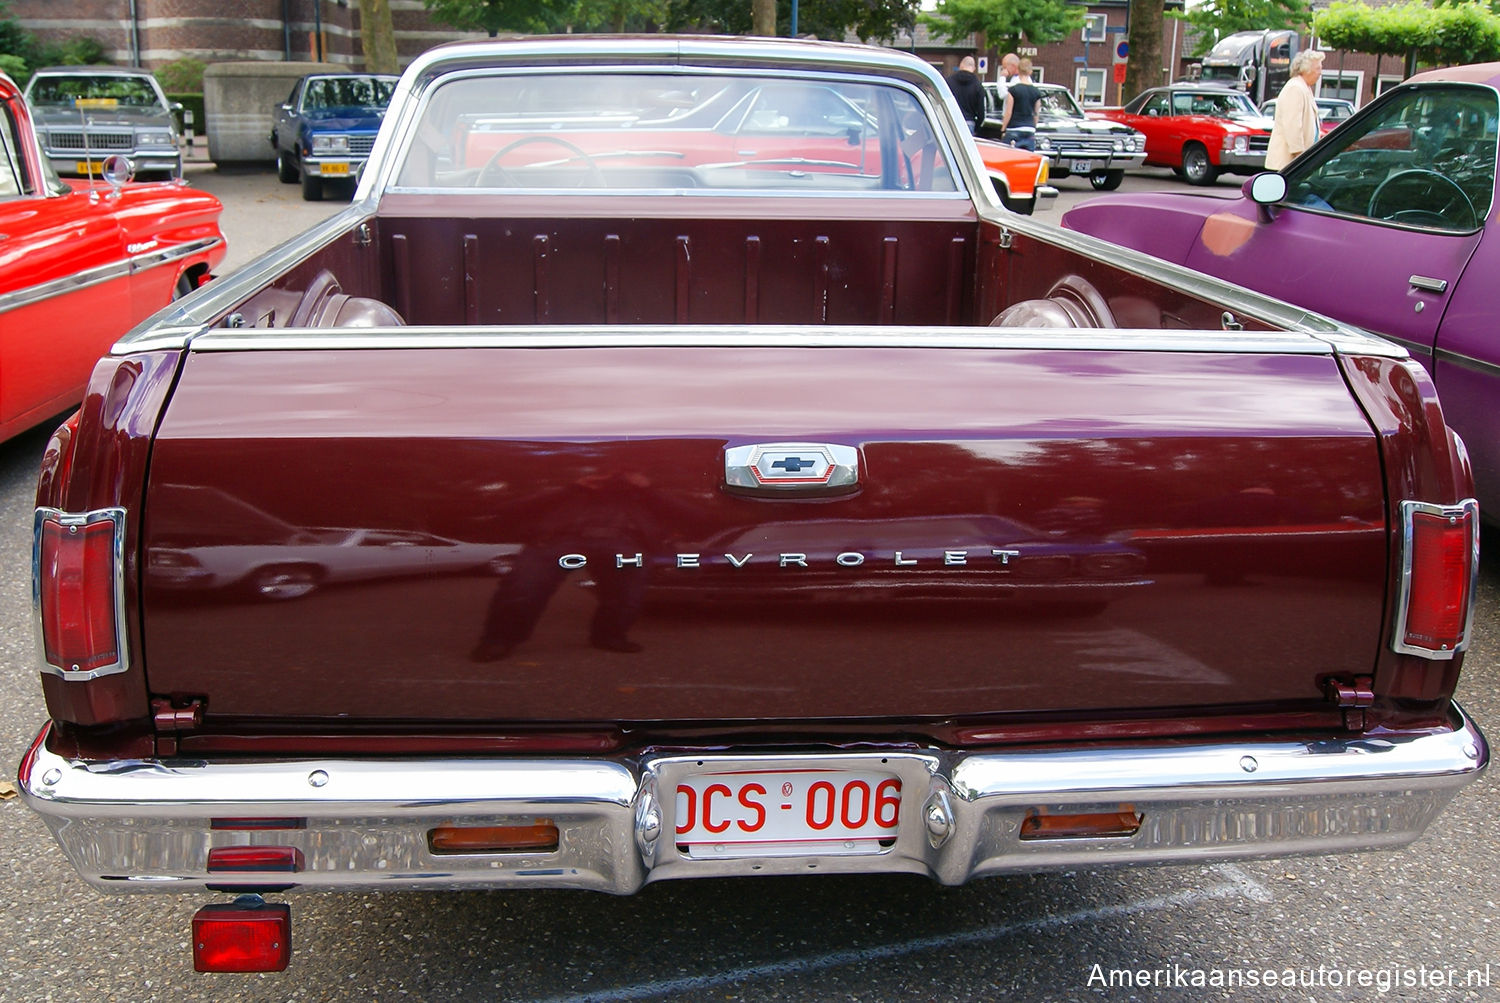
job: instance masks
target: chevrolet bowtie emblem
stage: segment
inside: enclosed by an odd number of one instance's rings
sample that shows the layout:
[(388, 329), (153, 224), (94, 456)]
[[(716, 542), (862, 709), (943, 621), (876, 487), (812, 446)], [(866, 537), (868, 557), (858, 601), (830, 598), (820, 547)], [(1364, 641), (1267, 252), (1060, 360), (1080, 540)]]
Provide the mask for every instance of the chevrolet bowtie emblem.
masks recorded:
[(811, 492), (831, 490), (850, 490), (858, 485), (858, 449), (851, 446), (816, 443), (765, 443), (730, 448), (725, 451), (725, 484), (732, 489), (772, 492)]

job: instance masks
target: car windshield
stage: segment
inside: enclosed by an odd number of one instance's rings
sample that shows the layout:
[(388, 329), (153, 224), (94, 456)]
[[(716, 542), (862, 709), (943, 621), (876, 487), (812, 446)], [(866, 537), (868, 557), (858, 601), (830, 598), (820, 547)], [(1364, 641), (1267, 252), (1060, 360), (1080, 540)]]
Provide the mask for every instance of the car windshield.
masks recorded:
[(1231, 92), (1178, 92), (1173, 94), (1172, 105), (1173, 115), (1205, 115), (1231, 119), (1260, 118), (1261, 114), (1246, 94)]
[(384, 108), (389, 105), (397, 80), (393, 78), (363, 77), (329, 77), (312, 79), (306, 85), (302, 100), (303, 110), (320, 110), (332, 108)]
[(1060, 87), (1041, 88), (1041, 101), (1039, 105), (1039, 113), (1042, 119), (1074, 119), (1087, 117), (1070, 92)]
[(422, 122), (413, 130), (396, 177), (397, 189), (545, 189), (640, 190), (747, 189), (808, 192), (959, 192), (947, 150), (915, 95), (899, 87), (865, 81), (737, 75), (573, 70), (569, 72), (464, 76), (437, 84), (422, 105)]
[(1288, 202), (1308, 208), (1414, 226), (1460, 231), (1476, 230), (1488, 214), (1494, 196), (1497, 143), (1500, 139), (1500, 107), (1494, 90), (1480, 87), (1446, 86), (1407, 90), (1360, 123), (1343, 126), (1330, 136), (1344, 135), (1342, 143), (1317, 147), (1288, 169)]
[(109, 107), (133, 107), (144, 108), (161, 106), (157, 93), (148, 80), (140, 77), (105, 75), (60, 75), (37, 77), (27, 98), (35, 106)]

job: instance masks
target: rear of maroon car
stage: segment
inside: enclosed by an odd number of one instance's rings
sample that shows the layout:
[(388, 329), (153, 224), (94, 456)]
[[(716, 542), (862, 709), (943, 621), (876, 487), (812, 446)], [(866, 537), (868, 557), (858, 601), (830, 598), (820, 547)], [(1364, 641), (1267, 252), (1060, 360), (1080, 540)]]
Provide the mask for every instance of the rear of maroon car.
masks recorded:
[[(1469, 636), (1479, 526), (1466, 459), (1422, 370), (1398, 347), (1135, 255), (1108, 263), (1088, 239), (1003, 216), (998, 207), (937, 194), (809, 197), (632, 197), (627, 210), (549, 209), (434, 211), (434, 195), (398, 195), (351, 211), (288, 249), (294, 267), (231, 277), (99, 363), (82, 410), (50, 443), (38, 490), (34, 582), (43, 687), (51, 720), (22, 761), (18, 784), (86, 881), (109, 891), (220, 891), (245, 897), (200, 911), (194, 941), (204, 968), (269, 970), (286, 965), (290, 917), (262, 896), (291, 890), (571, 887), (629, 894), (655, 879), (906, 871), (951, 884), (1002, 872), (1387, 848), (1410, 842), (1488, 762), (1485, 740), (1451, 699)], [(398, 305), (406, 323), (361, 329), (316, 326), (360, 298)], [(776, 43), (741, 43), (725, 63), (785, 59)], [(982, 163), (950, 144), (968, 186), (983, 185)], [(938, 95), (944, 82), (916, 64), (898, 69)]]

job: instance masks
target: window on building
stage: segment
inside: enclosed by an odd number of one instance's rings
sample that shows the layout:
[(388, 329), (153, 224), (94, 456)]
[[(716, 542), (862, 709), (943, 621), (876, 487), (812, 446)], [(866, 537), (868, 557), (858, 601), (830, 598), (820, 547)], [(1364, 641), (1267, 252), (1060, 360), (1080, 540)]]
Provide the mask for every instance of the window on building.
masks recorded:
[(1107, 40), (1107, 14), (1086, 14), (1082, 37), (1084, 42), (1103, 42)]
[(1357, 107), (1361, 102), (1361, 94), (1363, 87), (1363, 71), (1330, 71), (1326, 69), (1319, 80), (1318, 96), (1328, 98), (1336, 98), (1352, 101)]
[(1102, 68), (1080, 68), (1075, 71), (1074, 93), (1083, 105), (1099, 105), (1105, 103), (1106, 70)]

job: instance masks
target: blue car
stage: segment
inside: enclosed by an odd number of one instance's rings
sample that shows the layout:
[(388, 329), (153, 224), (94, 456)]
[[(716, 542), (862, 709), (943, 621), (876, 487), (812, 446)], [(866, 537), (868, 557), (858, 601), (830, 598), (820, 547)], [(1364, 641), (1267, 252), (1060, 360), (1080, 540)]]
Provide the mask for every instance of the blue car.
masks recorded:
[(315, 202), (323, 198), (324, 181), (351, 181), (367, 159), (399, 77), (363, 74), (319, 74), (306, 76), (295, 85), (287, 100), (275, 109), (271, 142), (276, 151), (279, 180), (290, 184), (301, 180), (303, 199)]

